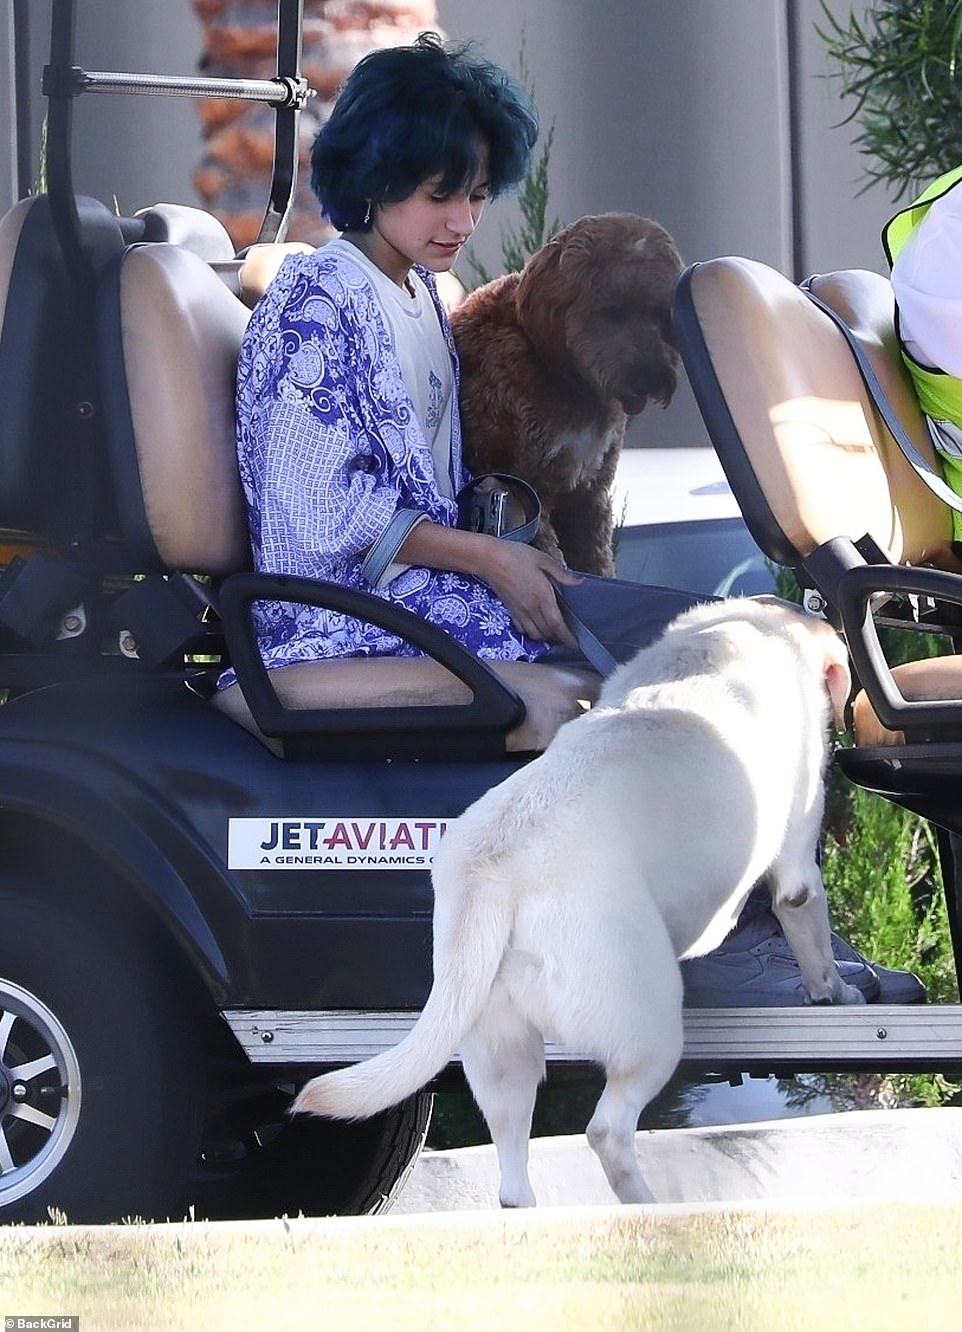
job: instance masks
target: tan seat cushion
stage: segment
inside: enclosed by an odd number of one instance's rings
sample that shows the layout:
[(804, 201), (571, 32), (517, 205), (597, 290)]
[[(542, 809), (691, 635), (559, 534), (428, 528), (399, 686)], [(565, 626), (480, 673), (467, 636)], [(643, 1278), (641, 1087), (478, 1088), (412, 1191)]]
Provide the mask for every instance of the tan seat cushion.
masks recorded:
[[(372, 707), (466, 704), (472, 700), (469, 688), (437, 662), (426, 658), (381, 658), (373, 659), (343, 659), (298, 663), (271, 671), (271, 680), (281, 702), (289, 709)], [(579, 715), (596, 699), (601, 680), (593, 673), (565, 667), (521, 662), (492, 662), (491, 669), (520, 695), (526, 706), (525, 720), (506, 737), (506, 749), (513, 754), (542, 751), (563, 723)], [(281, 744), (261, 734), (238, 685), (234, 685), (216, 695), (214, 705), (257, 737), (275, 753), (281, 753)]]
[(201, 259), (177, 246), (157, 243), (132, 247), (125, 255), (119, 278), (119, 302), (123, 358), (138, 479), (148, 526), (161, 559), (168, 568), (208, 574), (231, 573), (248, 566), (250, 557), (243, 496), (237, 469), (234, 421), (234, 387), (237, 359), (249, 313)]
[[(892, 676), (906, 701), (932, 701), (950, 699), (962, 699), (962, 656), (951, 655), (913, 661), (892, 668)], [(905, 744), (905, 733), (888, 730), (879, 720), (865, 692), (861, 690), (853, 704), (853, 719), (856, 743), (860, 746), (872, 746)]]

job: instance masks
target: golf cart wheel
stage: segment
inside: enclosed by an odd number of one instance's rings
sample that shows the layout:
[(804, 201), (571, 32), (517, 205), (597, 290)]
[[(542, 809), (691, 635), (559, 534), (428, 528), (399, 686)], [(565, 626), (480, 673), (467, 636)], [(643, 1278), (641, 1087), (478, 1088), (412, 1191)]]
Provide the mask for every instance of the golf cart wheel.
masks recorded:
[(421, 1093), (369, 1119), (350, 1123), (299, 1116), (291, 1120), (287, 1112), (296, 1089), (292, 1083), (276, 1084), (260, 1099), (264, 1112), (256, 1121), (250, 1117), (246, 1128), (205, 1142), (188, 1196), (192, 1213), (197, 1219), (238, 1219), (285, 1216), (360, 1215), (385, 1211), (415, 1164), (428, 1131), (434, 1097)]
[(196, 1141), (201, 1082), (197, 1053), (174, 990), (128, 936), (104, 934), (50, 903), (27, 897), (25, 889), (21, 896), (0, 895), (0, 1222), (43, 1221), (59, 1215), (72, 1222), (118, 1221), (128, 1217), (159, 1218), (176, 1215)]

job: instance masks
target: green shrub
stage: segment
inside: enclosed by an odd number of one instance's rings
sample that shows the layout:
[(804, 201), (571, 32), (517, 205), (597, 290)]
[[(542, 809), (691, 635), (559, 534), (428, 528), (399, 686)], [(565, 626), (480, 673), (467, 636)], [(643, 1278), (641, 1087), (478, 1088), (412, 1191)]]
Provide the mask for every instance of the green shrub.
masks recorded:
[(834, 928), (873, 960), (887, 966), (913, 970), (921, 977), (933, 1002), (957, 1002), (958, 996), (945, 899), (941, 887), (935, 834), (925, 820), (882, 797), (851, 784), (840, 777), (831, 781), (822, 857), (822, 870)]
[(853, 11), (846, 22), (838, 22), (825, 0), (820, 1), (826, 25), (815, 29), (825, 44), (832, 67), (830, 76), (839, 79), (842, 97), (855, 103), (845, 123), (854, 119), (860, 128), (853, 142), (870, 161), (865, 170), (867, 187), (878, 180), (894, 187), (896, 199), (962, 162), (962, 0), (876, 0), (861, 19)]
[[(557, 217), (548, 223), (549, 172), (554, 133), (554, 121), (544, 134), (539, 152), (532, 161), (528, 174), (519, 188), (518, 199), (521, 221), (519, 229), (501, 229), (502, 273), (520, 272), (530, 257), (534, 254), (560, 229), (561, 224)], [(465, 256), (476, 286), (489, 282), (494, 276), (474, 254), (470, 252)], [(519, 80), (533, 100), (534, 88), (527, 62), (526, 48), (523, 39), (518, 63)]]

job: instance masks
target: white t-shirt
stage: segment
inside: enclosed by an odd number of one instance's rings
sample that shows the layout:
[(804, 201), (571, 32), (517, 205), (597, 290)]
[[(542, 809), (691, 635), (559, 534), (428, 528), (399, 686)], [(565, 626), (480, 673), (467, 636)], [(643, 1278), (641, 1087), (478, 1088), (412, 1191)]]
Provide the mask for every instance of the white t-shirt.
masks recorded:
[(900, 334), (907, 350), (922, 366), (938, 369), (957, 378), (962, 378), (962, 185), (957, 185), (933, 202), (922, 221), (905, 242), (892, 267), (891, 280), (899, 312)]
[(394, 282), (348, 240), (339, 238), (328, 243), (327, 249), (332, 248), (358, 264), (375, 287), (394, 345), (404, 380), (423, 431), (433, 453), (438, 486), (443, 496), (454, 498), (454, 486), (451, 470), (451, 449), (454, 378), (451, 358), (431, 296), (421, 277), (412, 269), (404, 288)]

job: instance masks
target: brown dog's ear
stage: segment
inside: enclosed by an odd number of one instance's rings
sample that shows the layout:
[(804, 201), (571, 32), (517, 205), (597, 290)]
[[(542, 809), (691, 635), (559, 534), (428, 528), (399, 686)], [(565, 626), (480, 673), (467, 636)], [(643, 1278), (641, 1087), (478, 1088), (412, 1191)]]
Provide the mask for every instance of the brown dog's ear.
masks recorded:
[(561, 230), (526, 262), (515, 291), (515, 308), (518, 325), (530, 341), (540, 360), (556, 372), (565, 373), (569, 368), (565, 322), (569, 284), (563, 272), (562, 261), (571, 226)]

